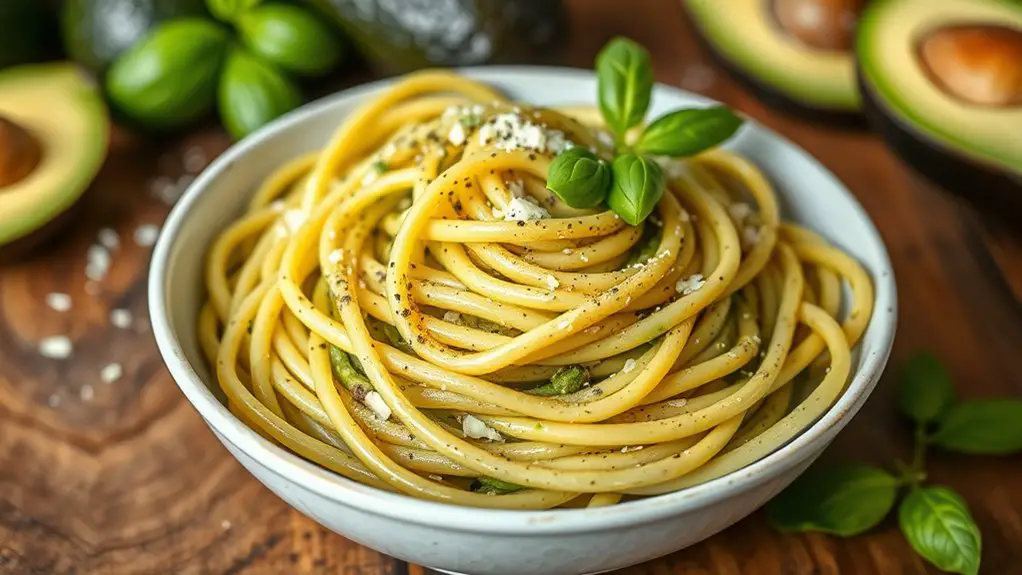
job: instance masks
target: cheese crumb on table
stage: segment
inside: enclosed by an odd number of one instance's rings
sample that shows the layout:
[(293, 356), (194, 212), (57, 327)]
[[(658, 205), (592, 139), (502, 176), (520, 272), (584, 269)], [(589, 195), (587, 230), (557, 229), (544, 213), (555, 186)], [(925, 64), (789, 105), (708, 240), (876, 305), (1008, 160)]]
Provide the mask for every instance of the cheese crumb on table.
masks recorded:
[(111, 324), (116, 327), (122, 329), (127, 329), (131, 326), (133, 318), (131, 312), (126, 309), (121, 309), (119, 308), (111, 310), (109, 318)]
[(72, 306), (72, 301), (70, 296), (65, 293), (53, 292), (46, 295), (46, 304), (52, 309), (59, 312), (66, 312), (70, 310)]
[(40, 341), (39, 346), (39, 353), (46, 358), (55, 359), (65, 359), (71, 356), (73, 352), (73, 344), (67, 336), (51, 336)]
[(150, 247), (155, 244), (160, 232), (160, 227), (153, 224), (144, 224), (136, 228), (133, 235), (134, 242), (140, 247)]
[(103, 382), (109, 384), (119, 380), (123, 374), (123, 369), (121, 365), (117, 363), (110, 363), (103, 367), (100, 373), (100, 377)]

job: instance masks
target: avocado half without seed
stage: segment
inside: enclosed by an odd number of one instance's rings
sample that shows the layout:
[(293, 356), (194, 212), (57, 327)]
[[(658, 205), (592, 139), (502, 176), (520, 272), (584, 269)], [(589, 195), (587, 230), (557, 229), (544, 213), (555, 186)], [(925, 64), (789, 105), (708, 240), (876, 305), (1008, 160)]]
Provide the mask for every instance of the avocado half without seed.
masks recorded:
[(864, 0), (688, 0), (685, 4), (700, 36), (711, 52), (736, 78), (769, 106), (813, 120), (852, 125), (861, 123), (860, 100), (855, 81), (854, 49), (854, 31)]
[(1022, 3), (1004, 0), (874, 0), (863, 14), (857, 35), (858, 73), (868, 118), (896, 153), (939, 185), (972, 199), (996, 213), (1022, 215)]
[(72, 64), (58, 63), (15, 67), (0, 72), (0, 244), (5, 256), (39, 242), (46, 225), (73, 206), (95, 176), (107, 152), (109, 126), (106, 109), (101, 96), (92, 82)]

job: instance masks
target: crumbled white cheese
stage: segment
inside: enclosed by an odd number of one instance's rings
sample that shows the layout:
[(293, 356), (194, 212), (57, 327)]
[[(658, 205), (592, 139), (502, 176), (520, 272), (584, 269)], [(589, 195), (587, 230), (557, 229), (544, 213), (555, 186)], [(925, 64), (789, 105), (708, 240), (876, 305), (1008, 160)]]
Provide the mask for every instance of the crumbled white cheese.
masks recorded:
[(101, 245), (96, 244), (89, 247), (86, 253), (86, 264), (85, 273), (88, 279), (95, 281), (100, 281), (106, 276), (111, 264), (111, 258), (108, 250)]
[(624, 373), (628, 373), (634, 370), (636, 366), (636, 360), (630, 358), (625, 361), (621, 371)]
[(364, 402), (374, 413), (378, 419), (385, 421), (389, 419), (392, 413), (390, 408), (379, 393), (375, 391), (371, 391), (366, 394)]
[(621, 453), (626, 453), (630, 452), (637, 451), (644, 449), (644, 446), (638, 445), (640, 446), (625, 446), (620, 449)]
[(70, 339), (65, 336), (51, 336), (40, 341), (38, 351), (44, 357), (52, 359), (65, 359), (71, 356), (73, 352), (73, 345)]
[(289, 209), (284, 212), (283, 219), (288, 231), (291, 233), (297, 232), (305, 222), (307, 218), (307, 214), (301, 209)]
[(454, 323), (459, 322), (461, 316), (460, 313), (453, 311), (446, 311), (443, 316), (443, 320), (447, 322)]
[(575, 251), (571, 248), (564, 248), (562, 251), (563, 254), (568, 255), (572, 254)]
[(206, 156), (201, 147), (194, 146), (186, 150), (183, 159), (183, 168), (189, 173), (194, 174), (199, 172), (206, 166), (207, 160)]
[(131, 325), (133, 317), (130, 311), (126, 309), (121, 309), (120, 308), (111, 310), (109, 320), (112, 325), (120, 329), (128, 329)]
[(103, 367), (100, 372), (100, 377), (103, 382), (107, 384), (113, 383), (121, 378), (123, 374), (123, 369), (121, 365), (117, 363), (110, 363)]
[(80, 397), (83, 401), (87, 402), (92, 400), (94, 396), (94, 390), (92, 386), (88, 384), (86, 384), (81, 387), (79, 391)]
[(656, 161), (661, 167), (665, 176), (666, 176), (669, 181), (677, 180), (683, 178), (686, 172), (686, 166), (683, 161), (670, 158), (658, 158)]
[(98, 243), (108, 250), (112, 251), (117, 249), (119, 246), (119, 235), (113, 228), (105, 227), (98, 231), (97, 238)]
[(361, 181), (361, 186), (367, 186), (371, 184), (379, 178), (380, 172), (376, 169), (371, 168), (363, 177)]
[(52, 309), (58, 312), (66, 312), (70, 310), (72, 305), (71, 297), (65, 293), (54, 292), (55, 293), (48, 293), (45, 299), (48, 306)]
[(448, 135), (448, 139), (450, 143), (456, 146), (460, 146), (465, 143), (467, 136), (464, 125), (460, 121), (454, 123)]
[(608, 132), (604, 130), (600, 130), (596, 132), (596, 137), (599, 142), (603, 145), (611, 148), (615, 147), (615, 142), (613, 136)]
[(542, 152), (549, 151), (558, 154), (572, 144), (565, 139), (563, 132), (555, 130), (549, 130), (524, 118), (521, 114), (512, 112), (496, 115), (479, 128), (479, 143), (485, 146), (490, 145), (508, 152), (520, 149), (528, 149)]
[(504, 220), (509, 221), (528, 221), (548, 218), (549, 214), (546, 209), (538, 205), (530, 198), (521, 198), (515, 197), (509, 202), (507, 210), (504, 216)]
[(683, 295), (688, 295), (702, 288), (705, 283), (705, 281), (702, 274), (694, 274), (689, 277), (678, 281), (676, 287), (677, 292)]
[(761, 228), (753, 226), (745, 226), (742, 231), (742, 241), (746, 247), (752, 246), (758, 243), (761, 237)]
[(225, 531), (229, 530), (233, 527), (231, 521), (227, 520), (223, 520), (221, 523), (221, 528)]
[(557, 288), (560, 284), (556, 277), (552, 274), (548, 274), (544, 279), (546, 284), (549, 289), (553, 290)]
[(732, 204), (728, 207), (728, 211), (733, 219), (740, 223), (744, 221), (752, 212), (751, 208), (748, 204), (741, 202), (737, 202)]
[(328, 254), (327, 259), (330, 263), (336, 264), (344, 260), (344, 251), (341, 249), (335, 249)]
[(160, 227), (153, 224), (145, 224), (136, 228), (133, 235), (133, 239), (136, 244), (141, 247), (150, 247), (155, 244), (160, 232)]
[(466, 415), (462, 421), (462, 426), (464, 434), (468, 437), (478, 439), (487, 439), (493, 441), (501, 442), (505, 439), (497, 431), (487, 425), (479, 419), (471, 415)]

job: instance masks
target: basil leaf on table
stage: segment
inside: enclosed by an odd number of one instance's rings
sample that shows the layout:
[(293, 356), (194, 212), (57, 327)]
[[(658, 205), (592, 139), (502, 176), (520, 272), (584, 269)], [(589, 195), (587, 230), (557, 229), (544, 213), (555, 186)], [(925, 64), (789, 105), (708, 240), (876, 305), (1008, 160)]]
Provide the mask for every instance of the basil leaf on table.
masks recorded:
[(214, 17), (225, 22), (232, 22), (240, 15), (260, 4), (262, 0), (205, 0), (207, 8)]
[(981, 535), (963, 499), (950, 489), (940, 486), (932, 486), (913, 490), (902, 502), (899, 511), (899, 523), (903, 533), (917, 553), (942, 570), (967, 575), (975, 575), (979, 570), (981, 558)]
[(902, 371), (900, 384), (897, 390), (897, 404), (900, 411), (907, 417), (918, 423), (931, 423), (935, 421), (951, 407), (955, 400), (955, 392), (950, 374), (940, 361), (930, 352), (924, 351), (916, 354), (907, 361)]
[(619, 145), (623, 144), (624, 136), (628, 129), (641, 122), (649, 106), (653, 84), (653, 74), (650, 56), (647, 50), (629, 39), (619, 37), (610, 41), (597, 55), (595, 66), (597, 74), (599, 107), (607, 125), (615, 135)]
[(704, 108), (683, 109), (668, 113), (654, 121), (645, 129), (636, 145), (636, 151), (659, 156), (681, 157), (694, 155), (725, 142), (737, 131), (744, 121), (728, 108), (721, 106)]
[(952, 406), (940, 420), (937, 429), (930, 439), (932, 443), (946, 450), (965, 453), (1001, 455), (1022, 451), (1022, 401), (1010, 399), (981, 399), (962, 403)]
[(612, 163), (613, 183), (607, 199), (608, 206), (623, 220), (633, 226), (640, 224), (651, 213), (662, 196), (666, 185), (662, 170), (658, 164), (649, 158), (634, 154), (625, 154), (616, 157)]
[(767, 516), (774, 526), (784, 531), (816, 531), (846, 537), (861, 533), (879, 524), (893, 507), (897, 493), (897, 479), (881, 469), (864, 465), (846, 464), (832, 467), (812, 467), (765, 506)]
[(604, 202), (611, 184), (611, 171), (608, 165), (588, 150), (577, 146), (564, 151), (551, 162), (547, 177), (547, 187), (570, 207), (580, 209), (593, 208)]
[(228, 57), (221, 76), (219, 92), (219, 111), (225, 127), (235, 139), (240, 139), (274, 119), (295, 108), (301, 103), (301, 96), (297, 86), (286, 76), (271, 65), (242, 49), (238, 48), (232, 51)]
[(307, 76), (318, 76), (330, 71), (338, 64), (342, 55), (341, 43), (327, 24), (316, 17), (314, 13), (298, 5), (270, 3), (244, 13), (237, 20), (238, 31), (246, 47), (253, 53), (291, 73)]

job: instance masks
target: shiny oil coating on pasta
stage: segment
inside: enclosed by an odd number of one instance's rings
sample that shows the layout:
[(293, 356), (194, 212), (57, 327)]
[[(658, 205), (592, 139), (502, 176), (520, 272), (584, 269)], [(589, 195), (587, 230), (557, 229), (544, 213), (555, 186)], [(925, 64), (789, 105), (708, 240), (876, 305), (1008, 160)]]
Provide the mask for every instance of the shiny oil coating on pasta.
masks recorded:
[[(687, 160), (664, 162), (669, 186), (651, 217), (637, 227), (626, 226), (612, 211), (571, 209), (544, 187), (548, 164), (566, 141), (610, 157), (597, 115), (586, 109), (551, 110), (510, 103), (490, 88), (446, 71), (407, 75), (346, 119), (323, 150), (280, 167), (255, 194), (245, 214), (220, 235), (210, 250), (206, 270), (209, 299), (200, 316), (200, 337), (231, 411), (269, 440), (346, 477), (383, 489), (451, 504), (516, 509), (612, 505), (626, 498), (670, 492), (724, 475), (766, 456), (806, 428), (834, 403), (849, 380), (852, 348), (869, 322), (873, 303), (871, 280), (857, 262), (809, 231), (780, 221), (773, 189), (756, 167), (733, 153), (717, 149)], [(584, 386), (557, 396), (536, 391), (568, 366), (588, 375)], [(524, 202), (547, 218), (529, 219), (509, 215)], [(498, 493), (478, 489), (481, 477), (511, 485)], [(813, 382), (807, 395), (792, 392), (797, 377)]]

